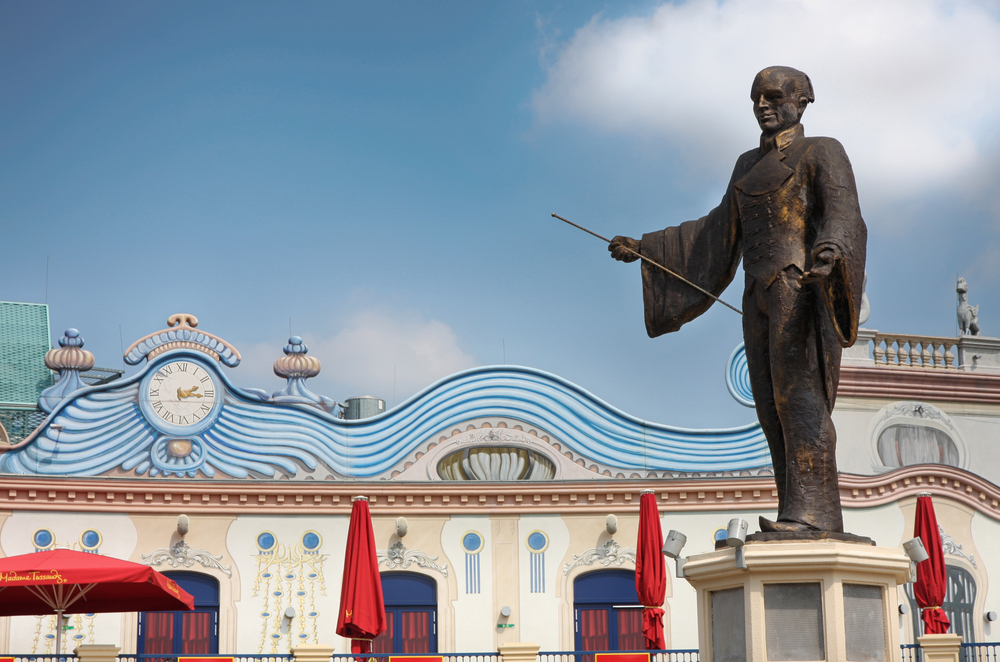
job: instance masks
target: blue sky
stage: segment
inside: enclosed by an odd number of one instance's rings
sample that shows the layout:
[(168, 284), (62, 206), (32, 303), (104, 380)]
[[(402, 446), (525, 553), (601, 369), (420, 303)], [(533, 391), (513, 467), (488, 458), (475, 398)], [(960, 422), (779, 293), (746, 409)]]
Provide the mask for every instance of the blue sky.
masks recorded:
[[(554, 211), (606, 235), (642, 233), (702, 215), (718, 202), (736, 157), (757, 142), (748, 94), (755, 71), (772, 64), (796, 66), (812, 76), (817, 100), (803, 118), (807, 134), (840, 138), (853, 161), (869, 233), (869, 329), (925, 335), (955, 335), (955, 277), (965, 275), (985, 335), (1000, 336), (1000, 3), (982, 2), (745, 0), (679, 2), (213, 3), (0, 2), (0, 208), (5, 249), (0, 264), (0, 300), (49, 302), (54, 341), (66, 327), (77, 327), (101, 366), (121, 367), (121, 346), (164, 327), (170, 313), (194, 313), (204, 329), (233, 342), (245, 359), (230, 375), (240, 385), (277, 390), (282, 384), (270, 371), (290, 332), (302, 336), (324, 366), (311, 388), (337, 400), (367, 392), (397, 403), (439, 378), (466, 367), (506, 363), (537, 367), (571, 380), (625, 411), (657, 422), (692, 427), (727, 427), (754, 419), (726, 393), (723, 372), (728, 355), (741, 340), (738, 316), (718, 305), (676, 334), (650, 341), (644, 333), (638, 266), (613, 263), (600, 242), (548, 217)], [(723, 298), (739, 303), (742, 274)]]

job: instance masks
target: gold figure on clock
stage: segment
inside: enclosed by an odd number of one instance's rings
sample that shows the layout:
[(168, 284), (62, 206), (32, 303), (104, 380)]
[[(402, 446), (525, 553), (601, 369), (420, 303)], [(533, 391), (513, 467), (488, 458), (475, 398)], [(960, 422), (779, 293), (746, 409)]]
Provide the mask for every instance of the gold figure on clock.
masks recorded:
[(164, 421), (171, 424), (180, 426), (195, 425), (211, 413), (216, 400), (217, 386), (212, 374), (196, 363), (185, 360), (178, 360), (163, 364), (147, 383), (147, 397), (152, 411)]

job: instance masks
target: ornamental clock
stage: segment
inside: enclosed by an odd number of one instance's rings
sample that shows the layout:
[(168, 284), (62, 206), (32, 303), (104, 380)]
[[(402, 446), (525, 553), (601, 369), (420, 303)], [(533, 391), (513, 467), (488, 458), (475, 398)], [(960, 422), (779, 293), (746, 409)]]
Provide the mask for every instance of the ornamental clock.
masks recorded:
[(176, 359), (162, 364), (153, 372), (145, 377), (140, 388), (140, 404), (150, 423), (162, 431), (170, 433), (194, 433), (202, 430), (212, 422), (221, 404), (220, 384), (212, 371), (199, 362), (187, 359)]

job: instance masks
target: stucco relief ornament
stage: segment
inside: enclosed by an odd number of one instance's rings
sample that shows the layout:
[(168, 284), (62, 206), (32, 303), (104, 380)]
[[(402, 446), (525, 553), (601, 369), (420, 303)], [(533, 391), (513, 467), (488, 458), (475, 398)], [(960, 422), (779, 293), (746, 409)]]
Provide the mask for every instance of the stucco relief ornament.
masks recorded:
[(192, 568), (196, 562), (207, 568), (211, 568), (219, 570), (229, 577), (233, 576), (231, 566), (223, 566), (221, 562), (222, 556), (213, 556), (207, 550), (192, 548), (183, 540), (179, 540), (167, 548), (160, 548), (147, 555), (140, 554), (143, 565), (152, 566), (159, 566), (165, 562), (173, 568)]
[(934, 407), (925, 403), (915, 402), (905, 402), (898, 404), (885, 412), (882, 417), (884, 419), (900, 416), (914, 418), (943, 420), (941, 412)]
[(564, 575), (568, 574), (575, 567), (583, 565), (592, 565), (597, 562), (606, 567), (623, 565), (627, 561), (635, 564), (636, 548), (622, 548), (614, 539), (610, 539), (599, 547), (589, 549), (579, 555), (573, 555), (574, 563), (564, 563)]
[(974, 555), (966, 554), (962, 551), (963, 546), (955, 541), (950, 535), (946, 534), (942, 526), (938, 525), (940, 535), (942, 542), (942, 547), (945, 554), (962, 557), (968, 560), (973, 567), (978, 569)]
[(533, 444), (534, 442), (529, 435), (518, 431), (502, 429), (492, 429), (470, 435), (459, 442), (461, 444), (487, 444), (507, 442), (511, 442), (527, 444)]
[(402, 541), (398, 541), (385, 550), (377, 550), (378, 565), (385, 564), (387, 569), (405, 569), (414, 563), (420, 567), (439, 571), (443, 576), (448, 577), (447, 565), (440, 565), (436, 564), (438, 557), (432, 557), (422, 551), (414, 550), (407, 550)]

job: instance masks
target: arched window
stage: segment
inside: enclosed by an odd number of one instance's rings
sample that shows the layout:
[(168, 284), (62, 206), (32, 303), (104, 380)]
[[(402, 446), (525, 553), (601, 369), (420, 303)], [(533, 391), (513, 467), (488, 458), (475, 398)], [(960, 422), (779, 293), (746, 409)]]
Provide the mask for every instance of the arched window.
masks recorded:
[[(973, 616), (973, 610), (975, 603), (977, 590), (975, 581), (971, 573), (960, 567), (946, 564), (946, 593), (941, 606), (946, 613), (951, 623), (950, 633), (962, 635), (963, 643), (975, 643), (975, 630)], [(920, 617), (920, 611), (916, 603), (913, 592), (913, 584), (906, 584), (905, 589), (911, 605), (912, 617), (915, 637), (923, 636), (923, 623)]]
[(436, 584), (433, 579), (420, 574), (405, 572), (388, 572), (380, 574), (385, 606), (387, 630), (373, 641), (373, 654), (424, 654), (437, 652), (436, 611)]
[(878, 436), (878, 453), (883, 464), (887, 467), (898, 467), (922, 464), (941, 464), (958, 467), (960, 463), (958, 450), (953, 440), (943, 431), (932, 427), (921, 425), (897, 424), (885, 428)]
[(194, 597), (195, 611), (153, 612), (140, 612), (137, 651), (141, 655), (209, 655), (218, 653), (219, 584), (215, 578), (200, 573), (178, 572), (164, 573), (176, 582), (179, 586)]
[(604, 570), (584, 574), (574, 581), (574, 611), (576, 638), (575, 650), (582, 651), (644, 650), (644, 639), (642, 633), (642, 607), (637, 595), (634, 572), (622, 570)]

